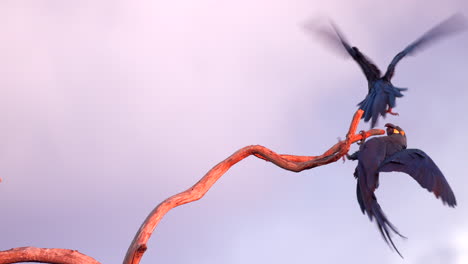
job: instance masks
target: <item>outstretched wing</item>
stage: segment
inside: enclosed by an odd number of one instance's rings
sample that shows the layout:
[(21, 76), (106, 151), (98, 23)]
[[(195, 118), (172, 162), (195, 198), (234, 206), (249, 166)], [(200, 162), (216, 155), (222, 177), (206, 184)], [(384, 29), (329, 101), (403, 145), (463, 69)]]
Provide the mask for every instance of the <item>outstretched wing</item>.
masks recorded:
[(345, 37), (334, 23), (330, 21), (333, 31), (328, 27), (319, 27), (312, 24), (311, 23), (307, 24), (306, 28), (314, 33), (315, 33), (325, 41), (329, 47), (335, 48), (341, 46), (343, 46), (338, 49), (344, 48), (349, 55), (356, 61), (362, 70), (366, 77), (368, 81), (374, 81), (380, 78), (381, 73), (377, 66), (369, 59), (355, 47), (351, 47)]
[(441, 198), (442, 202), (453, 208), (456, 204), (456, 199), (454, 194), (443, 174), (430, 157), (422, 151), (418, 149), (406, 149), (396, 153), (384, 160), (380, 166), (379, 171), (382, 172), (388, 172), (395, 171), (407, 173), (416, 180), (421, 186), (429, 191), (434, 193), (437, 198)]
[(428, 31), (418, 39), (409, 45), (402, 51), (395, 56), (392, 61), (388, 67), (384, 77), (388, 81), (390, 81), (394, 74), (396, 65), (401, 59), (407, 55), (414, 55), (416, 52), (421, 50), (437, 40), (453, 33), (459, 32), (466, 28), (466, 21), (463, 15), (456, 13), (440, 23)]

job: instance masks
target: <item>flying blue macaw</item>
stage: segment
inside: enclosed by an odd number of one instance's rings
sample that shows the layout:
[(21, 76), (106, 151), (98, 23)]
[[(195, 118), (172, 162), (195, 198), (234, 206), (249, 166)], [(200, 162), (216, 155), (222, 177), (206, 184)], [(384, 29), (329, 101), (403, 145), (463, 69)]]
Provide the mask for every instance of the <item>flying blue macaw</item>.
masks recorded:
[(382, 77), (381, 70), (357, 48), (351, 46), (335, 24), (330, 22), (335, 32), (329, 29), (321, 28), (312, 29), (326, 39), (330, 45), (340, 44), (346, 51), (358, 64), (366, 77), (368, 84), (368, 93), (364, 100), (357, 105), (364, 111), (363, 117), (365, 122), (371, 121), (371, 128), (375, 127), (379, 115), (385, 117), (387, 113), (394, 115), (399, 115), (391, 110), (396, 106), (396, 98), (403, 96), (402, 92), (407, 90), (407, 88), (400, 88), (393, 85), (391, 80), (395, 72), (395, 68), (398, 62), (407, 55), (413, 55), (428, 45), (441, 38), (456, 32), (458, 32), (466, 28), (466, 21), (463, 15), (458, 13), (451, 16), (428, 31), (415, 41), (409, 45), (402, 51), (396, 55), (388, 66), (386, 73)]

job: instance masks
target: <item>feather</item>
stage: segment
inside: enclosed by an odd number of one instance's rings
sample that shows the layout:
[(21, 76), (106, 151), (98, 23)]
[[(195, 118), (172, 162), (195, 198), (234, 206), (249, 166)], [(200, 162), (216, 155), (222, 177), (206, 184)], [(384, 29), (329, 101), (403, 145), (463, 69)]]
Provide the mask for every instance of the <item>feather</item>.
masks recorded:
[(403, 172), (409, 175), (418, 182), (420, 186), (435, 194), (436, 197), (441, 199), (443, 203), (451, 207), (456, 207), (456, 199), (454, 194), (443, 174), (438, 167), (426, 153), (418, 149), (406, 149), (401, 151), (400, 151), (385, 159), (379, 167), (379, 172), (389, 172), (394, 171)]

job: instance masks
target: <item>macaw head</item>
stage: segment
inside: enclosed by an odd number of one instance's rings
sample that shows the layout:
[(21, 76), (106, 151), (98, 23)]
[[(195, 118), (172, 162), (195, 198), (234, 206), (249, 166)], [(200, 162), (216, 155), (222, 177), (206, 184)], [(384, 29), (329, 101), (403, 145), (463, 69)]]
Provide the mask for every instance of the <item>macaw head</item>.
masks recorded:
[(395, 134), (399, 134), (403, 136), (407, 136), (406, 135), (405, 131), (398, 126), (396, 126), (390, 123), (385, 124), (385, 126), (386, 127), (387, 127), (386, 131), (388, 136)]

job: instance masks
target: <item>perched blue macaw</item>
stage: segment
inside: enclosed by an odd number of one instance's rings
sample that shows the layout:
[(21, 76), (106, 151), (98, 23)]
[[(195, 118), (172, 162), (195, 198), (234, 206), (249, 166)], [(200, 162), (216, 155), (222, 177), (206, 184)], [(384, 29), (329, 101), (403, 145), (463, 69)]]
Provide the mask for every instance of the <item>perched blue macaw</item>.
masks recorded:
[(408, 174), (424, 188), (431, 192), (445, 204), (451, 207), (455, 207), (457, 205), (455, 196), (449, 184), (441, 171), (431, 158), (424, 151), (417, 149), (407, 149), (407, 144), (406, 133), (398, 126), (391, 124), (386, 124), (387, 130), (387, 136), (377, 137), (371, 139), (360, 145), (360, 150), (351, 155), (347, 155), (349, 160), (358, 160), (358, 164), (355, 170), (354, 175), (358, 181), (356, 190), (357, 198), (362, 213), (367, 214), (371, 221), (375, 219), (379, 230), (386, 242), (391, 244), (400, 256), (401, 255), (391, 238), (391, 231), (403, 237), (386, 217), (377, 200), (375, 192), (379, 185), (379, 172), (402, 172)]

